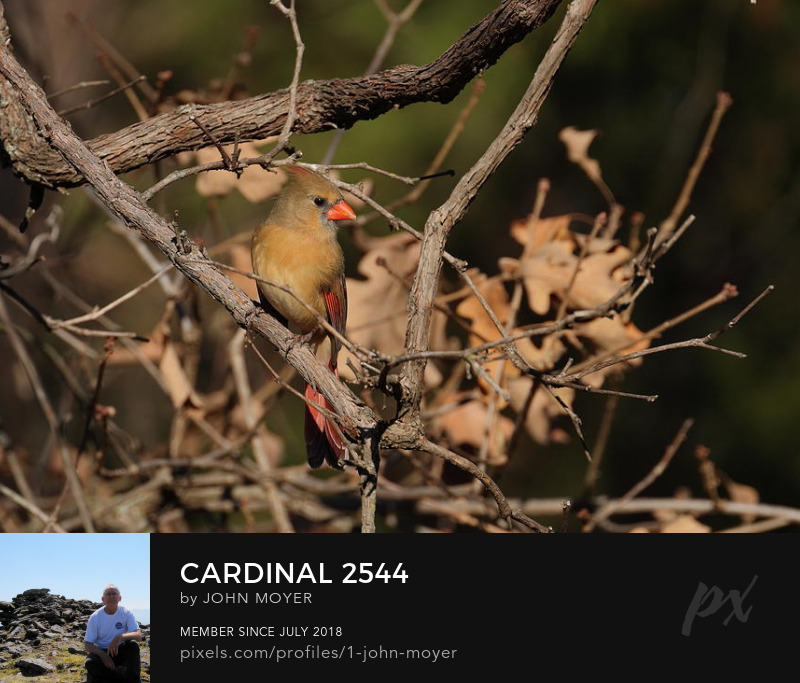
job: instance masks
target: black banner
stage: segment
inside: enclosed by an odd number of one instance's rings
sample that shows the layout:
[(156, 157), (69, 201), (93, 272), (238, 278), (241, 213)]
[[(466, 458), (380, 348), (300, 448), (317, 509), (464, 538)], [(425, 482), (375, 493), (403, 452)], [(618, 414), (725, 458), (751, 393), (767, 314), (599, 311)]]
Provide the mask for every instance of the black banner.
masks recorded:
[[(153, 535), (153, 621), (158, 624), (152, 657), (157, 680), (181, 679), (215, 681), (263, 673), (289, 673), (325, 665), (330, 673), (411, 671), (433, 675), (463, 672), (480, 665), (529, 666), (536, 657), (565, 649), (586, 656), (605, 656), (612, 649), (658, 648), (672, 663), (697, 656), (711, 646), (777, 646), (795, 639), (795, 629), (785, 629), (786, 605), (798, 602), (792, 569), (774, 557), (789, 537), (768, 536), (715, 540), (682, 536), (668, 542), (606, 537), (519, 537), (512, 540), (487, 536), (401, 536)], [(591, 665), (580, 658), (569, 665)]]

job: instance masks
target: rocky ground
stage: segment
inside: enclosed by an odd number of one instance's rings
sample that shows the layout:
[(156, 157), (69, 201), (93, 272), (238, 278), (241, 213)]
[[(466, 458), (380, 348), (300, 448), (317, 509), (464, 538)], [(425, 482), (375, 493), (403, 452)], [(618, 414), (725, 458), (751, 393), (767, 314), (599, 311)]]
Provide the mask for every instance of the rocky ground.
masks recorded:
[[(0, 602), (0, 682), (23, 679), (70, 683), (82, 683), (87, 679), (83, 664), (86, 656), (83, 647), (83, 641), (89, 616), (103, 604), (84, 600), (73, 600), (50, 594), (49, 588), (27, 590), (13, 598), (11, 602)], [(144, 638), (140, 644), (142, 660), (142, 683), (150, 683), (150, 626), (144, 624), (141, 628)]]

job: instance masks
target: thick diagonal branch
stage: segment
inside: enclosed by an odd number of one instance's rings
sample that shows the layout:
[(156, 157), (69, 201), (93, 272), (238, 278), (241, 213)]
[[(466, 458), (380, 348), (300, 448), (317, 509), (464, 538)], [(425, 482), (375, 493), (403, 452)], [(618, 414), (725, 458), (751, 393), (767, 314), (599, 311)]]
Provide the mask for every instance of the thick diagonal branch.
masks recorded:
[[(405, 348), (407, 355), (428, 350), (434, 299), (438, 290), (438, 283), (446, 241), (451, 230), (461, 219), (483, 185), (536, 122), (539, 110), (549, 91), (556, 73), (596, 3), (596, 0), (573, 0), (554, 40), (536, 71), (532, 81), (522, 99), (502, 130), (483, 155), (460, 180), (445, 203), (431, 213), (426, 223), (421, 248), (420, 260), (409, 298), (409, 314)], [(403, 368), (400, 379), (404, 401), (410, 409), (406, 414), (412, 421), (416, 419), (421, 398), (422, 380), (426, 358), (409, 361)]]
[[(31, 135), (37, 136), (90, 184), (103, 204), (128, 227), (137, 231), (160, 250), (184, 275), (222, 305), (240, 326), (251, 329), (270, 341), (307, 381), (320, 389), (329, 399), (339, 417), (342, 429), (358, 439), (373, 431), (377, 421), (369, 409), (362, 403), (318, 361), (308, 348), (295, 342), (295, 338), (274, 319), (266, 315), (205, 256), (196, 248), (185, 250), (177, 242), (174, 230), (156, 213), (148, 207), (138, 193), (115, 175), (106, 162), (98, 158), (49, 105), (43, 92), (32, 80), (6, 47), (0, 50), (0, 76), (11, 89), (14, 101), (28, 114), (24, 125)], [(0, 15), (0, 36), (3, 31), (2, 15)]]
[[(399, 65), (368, 76), (301, 83), (297, 90), (297, 118), (292, 129), (294, 133), (311, 133), (351, 127), (356, 121), (373, 119), (393, 109), (419, 102), (449, 102), (480, 72), (494, 64), (507, 49), (546, 21), (562, 0), (505, 0), (500, 5), (433, 62), (423, 66)], [(196, 149), (208, 145), (208, 138), (189, 118), (185, 109), (180, 108), (89, 141), (87, 146), (116, 173), (129, 171), (183, 151)], [(30, 128), (29, 117), (13, 95), (13, 87), (4, 79), (0, 79), (0, 139), (3, 143), (2, 158), (26, 181), (52, 188), (81, 184), (86, 178)], [(244, 100), (207, 105), (194, 105), (194, 114), (221, 144), (267, 137), (281, 132), (290, 110), (290, 90), (281, 90)], [(10, 47), (5, 39), (0, 47), (5, 53)]]

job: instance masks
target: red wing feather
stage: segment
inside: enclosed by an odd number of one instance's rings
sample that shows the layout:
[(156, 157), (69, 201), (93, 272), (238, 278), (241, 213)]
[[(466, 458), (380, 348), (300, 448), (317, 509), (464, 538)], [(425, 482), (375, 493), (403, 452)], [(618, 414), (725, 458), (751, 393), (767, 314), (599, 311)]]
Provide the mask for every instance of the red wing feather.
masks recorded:
[[(347, 295), (344, 274), (334, 284), (331, 289), (323, 293), (324, 300), (329, 322), (340, 334), (345, 335), (347, 312)], [(342, 344), (334, 338), (333, 343), (334, 350), (333, 357), (335, 359)]]

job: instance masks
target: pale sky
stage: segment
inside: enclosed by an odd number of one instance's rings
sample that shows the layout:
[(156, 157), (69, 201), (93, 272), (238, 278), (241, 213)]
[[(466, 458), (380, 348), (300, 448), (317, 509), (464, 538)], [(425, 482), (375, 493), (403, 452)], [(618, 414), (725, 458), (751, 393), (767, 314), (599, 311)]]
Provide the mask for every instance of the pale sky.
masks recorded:
[(120, 588), (122, 604), (132, 609), (150, 609), (150, 534), (134, 534), (128, 533), (106, 534), (73, 533), (65, 534), (0, 534), (0, 601), (9, 601), (15, 596), (30, 588), (49, 588), (51, 592), (72, 599), (86, 599), (99, 603), (104, 586), (111, 582)]

